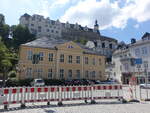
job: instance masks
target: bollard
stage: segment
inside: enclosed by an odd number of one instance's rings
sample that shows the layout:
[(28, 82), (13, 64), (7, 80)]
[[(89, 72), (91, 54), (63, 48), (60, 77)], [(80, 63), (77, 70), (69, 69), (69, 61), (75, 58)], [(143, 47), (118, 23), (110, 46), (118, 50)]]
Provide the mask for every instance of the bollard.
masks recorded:
[(64, 104), (62, 102), (57, 102), (59, 103), (56, 105), (61, 106)]
[(62, 106), (63, 105), (62, 102), (62, 88), (63, 87), (59, 86), (59, 99), (58, 106)]
[(87, 104), (88, 103), (87, 100), (85, 100), (83, 101)]
[(47, 102), (47, 105), (50, 105), (50, 102)]
[(20, 107), (23, 108), (25, 108), (26, 107), (24, 103), (22, 103)]
[(93, 86), (92, 84), (91, 91), (91, 104), (95, 104), (96, 103), (93, 96)]
[(8, 105), (4, 105), (4, 109), (7, 110), (8, 109)]
[(96, 104), (95, 100), (91, 100), (91, 104)]

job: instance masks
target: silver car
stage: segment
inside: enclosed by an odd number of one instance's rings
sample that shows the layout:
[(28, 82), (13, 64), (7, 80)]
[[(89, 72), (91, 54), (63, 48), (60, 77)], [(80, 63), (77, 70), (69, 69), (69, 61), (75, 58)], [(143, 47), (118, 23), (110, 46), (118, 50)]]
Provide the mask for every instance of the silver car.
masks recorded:
[(31, 86), (40, 87), (40, 86), (44, 86), (45, 84), (43, 79), (34, 79), (34, 80), (31, 84)]
[(140, 88), (146, 89), (150, 89), (150, 83), (146, 84), (145, 82), (144, 84), (140, 84)]

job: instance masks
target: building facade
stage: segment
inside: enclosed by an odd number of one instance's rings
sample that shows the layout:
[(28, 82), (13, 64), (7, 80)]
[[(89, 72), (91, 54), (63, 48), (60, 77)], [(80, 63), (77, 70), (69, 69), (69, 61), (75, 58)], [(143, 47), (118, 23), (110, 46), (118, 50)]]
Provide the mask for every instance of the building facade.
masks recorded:
[[(131, 77), (134, 76), (137, 78), (137, 83), (144, 83), (147, 79), (149, 83), (150, 81), (150, 35), (149, 33), (145, 33), (141, 39), (137, 41), (134, 39), (131, 40), (131, 44), (129, 44), (118, 49), (114, 52), (112, 58), (112, 62), (108, 69), (107, 70), (110, 68), (110, 71), (107, 72), (111, 73), (110, 77), (118, 80), (125, 84), (129, 84)], [(114, 65), (111, 68), (111, 66), (113, 63)]]
[(88, 41), (86, 44), (87, 47), (91, 48), (95, 51), (100, 53), (104, 55), (108, 58), (111, 58), (113, 53), (116, 49), (118, 45), (117, 40), (104, 36), (101, 35), (101, 38), (97, 40), (92, 41)]
[(104, 56), (91, 50), (86, 48), (83, 45), (72, 42), (73, 41), (57, 40), (44, 37), (43, 38), (35, 39), (37, 40), (24, 44), (22, 44), (20, 48), (20, 57), (18, 67), (19, 67), (18, 76), (19, 79), (33, 78), (38, 78), (57, 79), (83, 79), (104, 80), (106, 79), (104, 75), (105, 75), (105, 56)]

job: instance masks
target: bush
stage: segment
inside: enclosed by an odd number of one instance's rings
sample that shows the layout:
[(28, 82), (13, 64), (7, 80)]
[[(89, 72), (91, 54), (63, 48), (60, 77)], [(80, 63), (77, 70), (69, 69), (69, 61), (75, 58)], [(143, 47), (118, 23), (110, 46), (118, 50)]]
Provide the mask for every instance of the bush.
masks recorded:
[(44, 79), (45, 85), (49, 85), (47, 86), (52, 85), (63, 85), (64, 84), (64, 80), (52, 79)]
[(22, 80), (7, 80), (6, 83), (6, 87), (10, 87), (23, 86), (31, 86), (30, 83), (34, 80), (32, 79), (26, 79)]
[(19, 86), (19, 81), (15, 80), (7, 80), (6, 83), (6, 87), (15, 87)]
[(11, 71), (10, 73), (9, 71), (8, 77), (11, 78), (15, 78), (16, 76), (16, 72), (15, 71)]
[(19, 86), (31, 86), (31, 81), (32, 83), (33, 79), (25, 79), (23, 80), (19, 80)]

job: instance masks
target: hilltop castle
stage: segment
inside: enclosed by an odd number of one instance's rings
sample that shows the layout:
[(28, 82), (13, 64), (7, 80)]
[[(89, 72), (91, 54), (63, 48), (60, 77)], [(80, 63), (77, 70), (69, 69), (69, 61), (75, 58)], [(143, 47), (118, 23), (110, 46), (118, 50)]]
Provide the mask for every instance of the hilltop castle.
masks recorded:
[(101, 35), (99, 29), (98, 21), (96, 19), (93, 29), (86, 26), (84, 27), (78, 24), (79, 23), (73, 24), (68, 23), (70, 22), (62, 23), (58, 20), (55, 21), (48, 18), (44, 18), (43, 16), (35, 14), (33, 15), (25, 14), (20, 17), (20, 24), (24, 26), (28, 27), (29, 31), (37, 36), (37, 38), (45, 36), (47, 37), (60, 39), (73, 40), (78, 40), (83, 39), (88, 41), (86, 45), (87, 47), (91, 48), (96, 51), (102, 54), (107, 56), (107, 58), (110, 58), (112, 54), (112, 52), (116, 49), (117, 45), (117, 40), (112, 38)]

